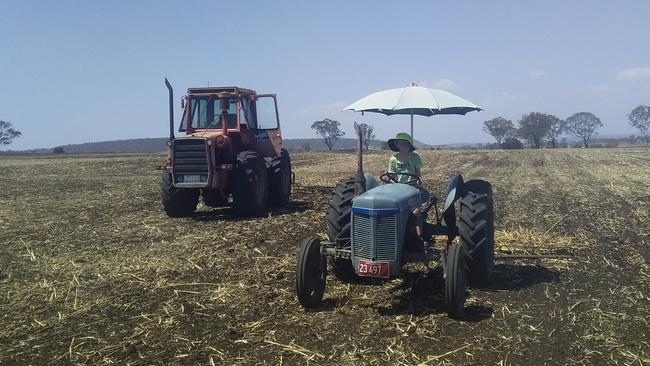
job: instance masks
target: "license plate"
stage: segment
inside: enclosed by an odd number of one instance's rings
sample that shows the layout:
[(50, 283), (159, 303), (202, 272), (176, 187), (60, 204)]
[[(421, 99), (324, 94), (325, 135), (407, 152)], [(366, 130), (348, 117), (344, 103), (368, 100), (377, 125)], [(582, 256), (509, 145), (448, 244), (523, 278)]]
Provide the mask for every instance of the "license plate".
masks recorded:
[(388, 278), (390, 274), (389, 267), (389, 262), (368, 262), (360, 259), (358, 269), (358, 276), (373, 277)]
[(183, 178), (183, 182), (186, 183), (194, 183), (201, 182), (201, 176), (199, 175), (184, 175)]

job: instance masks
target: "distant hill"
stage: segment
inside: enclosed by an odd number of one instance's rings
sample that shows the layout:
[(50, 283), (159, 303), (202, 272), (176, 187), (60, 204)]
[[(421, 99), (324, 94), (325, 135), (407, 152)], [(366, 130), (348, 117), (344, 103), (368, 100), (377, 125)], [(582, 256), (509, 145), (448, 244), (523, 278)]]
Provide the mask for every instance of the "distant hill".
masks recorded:
[[(142, 139), (136, 139), (107, 141), (65, 145), (61, 146), (65, 153), (80, 154), (103, 153), (145, 153), (162, 152), (165, 148), (167, 138), (146, 138)], [(327, 147), (321, 138), (312, 138), (308, 139), (283, 139), (284, 147), (290, 150), (302, 149), (317, 150), (327, 150)], [(340, 138), (334, 146), (334, 149), (352, 149), (356, 148), (356, 139), (348, 138)], [(9, 153), (18, 153), (51, 154), (54, 148), (41, 148), (29, 150), (6, 152)], [(372, 140), (370, 144), (371, 148), (381, 148), (384, 141), (380, 140)], [(430, 146), (416, 140), (415, 145), (419, 148), (425, 148)]]

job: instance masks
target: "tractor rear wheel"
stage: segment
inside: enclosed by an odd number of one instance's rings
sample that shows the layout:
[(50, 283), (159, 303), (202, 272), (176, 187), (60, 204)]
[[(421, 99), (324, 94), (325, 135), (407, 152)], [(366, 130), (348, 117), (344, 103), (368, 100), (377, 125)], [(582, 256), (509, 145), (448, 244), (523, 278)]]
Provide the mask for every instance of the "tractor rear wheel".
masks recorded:
[(172, 183), (172, 174), (167, 171), (163, 171), (161, 175), (160, 188), (160, 195), (164, 210), (169, 217), (188, 217), (193, 215), (196, 209), (199, 197), (199, 190), (195, 189), (175, 188)]
[(327, 266), (325, 257), (320, 253), (320, 240), (316, 237), (309, 237), (303, 241), (297, 257), (296, 274), (296, 290), (299, 302), (304, 308), (316, 308), (321, 302), (324, 294), (326, 283), (326, 272)]
[[(338, 182), (332, 193), (329, 207), (327, 225), (327, 233), (329, 241), (334, 242), (339, 249), (351, 249), (351, 216), (352, 200), (354, 197), (354, 178), (348, 178)], [(332, 263), (333, 272), (338, 279), (345, 281), (351, 281), (357, 277), (350, 259), (340, 258), (333, 258)]]
[(464, 305), (466, 297), (465, 293), (467, 280), (465, 266), (465, 256), (463, 248), (460, 244), (453, 244), (449, 246), (446, 262), (445, 285), (445, 299), (446, 309), (449, 317), (453, 319), (460, 319), (463, 315)]
[(269, 201), (272, 205), (281, 206), (289, 203), (291, 191), (291, 163), (289, 154), (286, 149), (282, 149), (281, 155), (272, 159), (268, 168), (269, 182)]
[(467, 255), (468, 268), (469, 272), (468, 276), (470, 283), (474, 286), (485, 286), (489, 284), (492, 276), (494, 264), (494, 215), (492, 191), (490, 183), (480, 180), (471, 180), (464, 183), (465, 194), (460, 201), (460, 211), (459, 230), (461, 241)]
[(267, 212), (268, 189), (268, 178), (265, 161), (256, 153), (252, 151), (245, 151), (238, 154), (236, 166), (233, 172), (233, 186), (232, 190), (233, 196), (233, 204), (236, 211), (241, 215), (248, 216), (261, 216)]

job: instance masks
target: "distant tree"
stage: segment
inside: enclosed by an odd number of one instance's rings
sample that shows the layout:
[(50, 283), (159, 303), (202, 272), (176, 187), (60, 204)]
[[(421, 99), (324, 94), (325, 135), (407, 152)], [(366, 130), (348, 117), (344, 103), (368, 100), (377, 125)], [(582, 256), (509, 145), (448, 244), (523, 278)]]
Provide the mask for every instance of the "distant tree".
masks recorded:
[(376, 137), (374, 133), (373, 134), (374, 127), (365, 123), (362, 123), (358, 125), (361, 130), (364, 145), (366, 150), (368, 151), (371, 140), (375, 138)]
[(497, 117), (490, 120), (484, 121), (484, 125), (483, 130), (487, 133), (492, 136), (496, 139), (498, 145), (500, 145), (505, 138), (514, 134), (515, 130), (514, 126), (511, 120), (508, 120), (502, 117)]
[(323, 137), (325, 143), (330, 151), (338, 139), (340, 137), (345, 135), (345, 133), (339, 129), (340, 123), (337, 121), (332, 120), (328, 118), (323, 119), (325, 120), (317, 121), (313, 122), (311, 128), (315, 130), (317, 134)]
[(526, 115), (523, 115), (521, 119), (518, 123), (519, 127), (517, 131), (519, 136), (520, 137), (528, 141), (531, 147), (537, 149), (541, 148), (543, 138), (550, 132), (553, 122), (553, 116), (545, 113), (536, 112), (532, 112)]
[(560, 119), (553, 115), (548, 115), (552, 122), (551, 127), (547, 135), (551, 144), (552, 148), (556, 149), (557, 145), (557, 139), (561, 136), (565, 134), (567, 130), (565, 121)]
[(583, 138), (583, 143), (585, 148), (589, 148), (589, 141), (591, 137), (595, 134), (597, 129), (603, 126), (603, 123), (596, 116), (591, 113), (587, 112), (580, 112), (571, 116), (566, 120), (567, 128), (570, 132), (579, 137)]
[(64, 154), (65, 152), (63, 147), (62, 146), (58, 146), (53, 149), (53, 154)]
[(518, 139), (514, 137), (509, 137), (505, 138), (504, 142), (499, 145), (503, 149), (523, 149), (523, 145), (521, 141)]
[(647, 145), (650, 141), (649, 142), (650, 118), (650, 106), (640, 105), (633, 110), (628, 116), (631, 125), (639, 130), (644, 137)]
[(21, 132), (13, 128), (12, 123), (0, 120), (0, 145), (4, 146), (12, 143), (13, 139), (22, 136)]
[(380, 146), (381, 150), (390, 150), (390, 148), (387, 142), (388, 141), (383, 141)]

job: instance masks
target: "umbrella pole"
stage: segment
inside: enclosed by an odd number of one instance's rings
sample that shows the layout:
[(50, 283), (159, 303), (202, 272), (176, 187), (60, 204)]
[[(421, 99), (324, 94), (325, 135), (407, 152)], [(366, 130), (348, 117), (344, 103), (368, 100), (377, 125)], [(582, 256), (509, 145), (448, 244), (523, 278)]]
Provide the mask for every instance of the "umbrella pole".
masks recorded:
[(414, 138), (413, 129), (413, 111), (411, 108), (411, 116), (410, 114), (411, 121), (410, 119), (411, 124), (411, 128), (410, 130), (411, 134), (411, 138), (415, 139)]

